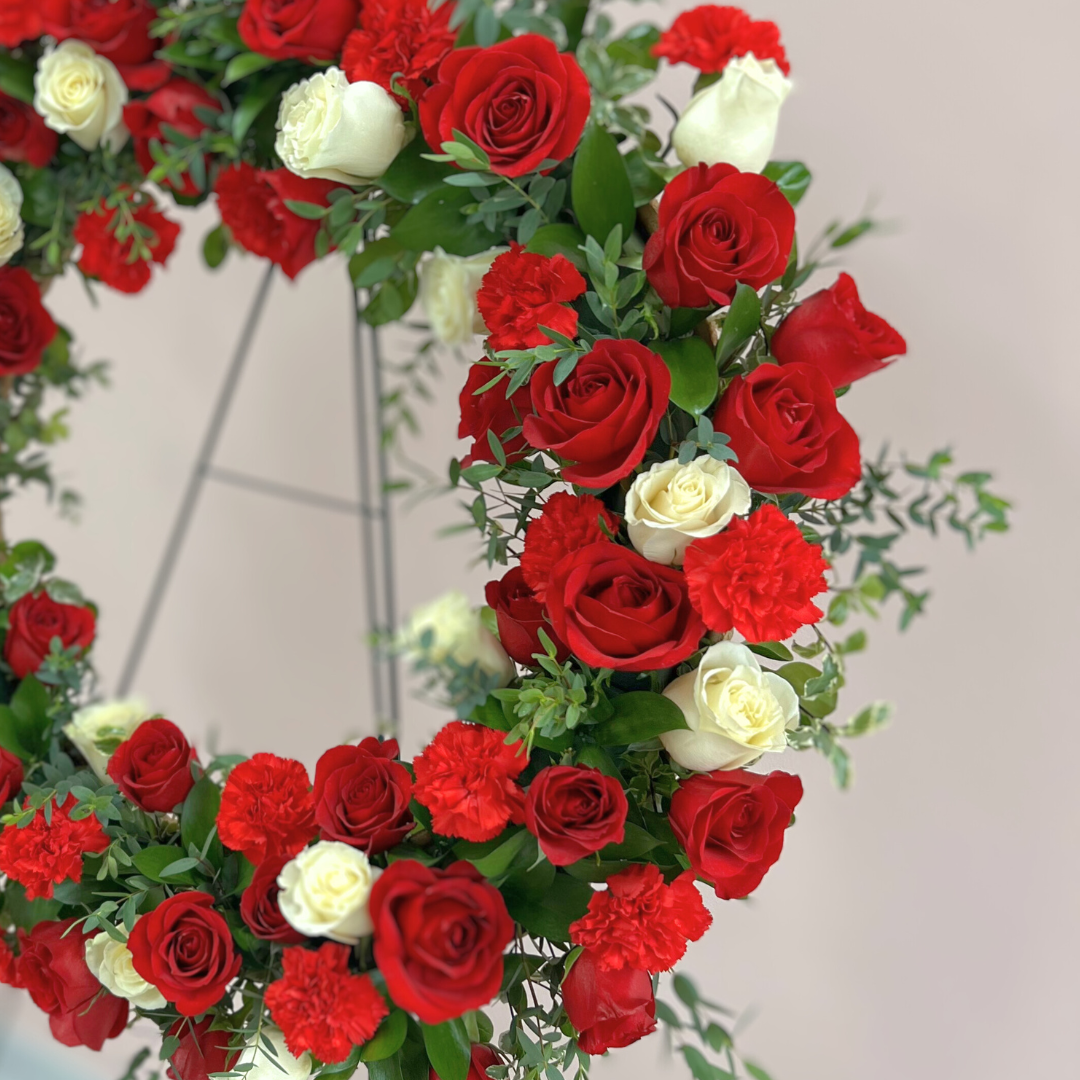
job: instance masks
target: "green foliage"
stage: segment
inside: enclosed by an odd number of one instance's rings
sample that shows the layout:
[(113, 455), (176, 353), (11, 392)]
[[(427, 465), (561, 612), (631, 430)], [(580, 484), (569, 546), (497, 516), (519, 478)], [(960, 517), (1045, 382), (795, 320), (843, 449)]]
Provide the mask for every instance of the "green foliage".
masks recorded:
[(590, 734), (603, 746), (625, 746), (646, 742), (667, 731), (687, 729), (687, 724), (681, 709), (670, 700), (662, 695), (646, 691), (633, 691), (615, 697), (612, 701), (612, 717), (590, 730)]
[(622, 236), (629, 236), (635, 223), (635, 201), (625, 163), (612, 136), (598, 124), (590, 123), (586, 128), (576, 155), (572, 174), (571, 193), (573, 208), (579, 225), (585, 234), (603, 243), (617, 226), (622, 228)]
[(655, 349), (664, 360), (671, 372), (672, 382), (670, 397), (673, 403), (687, 412), (699, 416), (706, 411), (716, 398), (719, 384), (716, 361), (709, 345), (699, 337), (692, 336), (656, 344)]

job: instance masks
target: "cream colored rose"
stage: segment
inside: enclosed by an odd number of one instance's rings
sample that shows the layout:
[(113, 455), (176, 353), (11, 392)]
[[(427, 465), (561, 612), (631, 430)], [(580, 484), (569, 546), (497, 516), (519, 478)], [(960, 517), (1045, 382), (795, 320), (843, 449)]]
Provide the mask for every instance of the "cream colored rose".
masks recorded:
[(487, 329), (477, 309), (476, 297), (483, 279), (496, 257), (507, 249), (497, 248), (468, 258), (447, 254), (437, 247), (434, 253), (423, 262), (420, 268), (419, 299), (435, 338), (443, 344), (451, 346), (468, 345), (476, 334), (483, 334)]
[(109, 759), (120, 743), (126, 741), (140, 724), (153, 715), (141, 700), (107, 702), (86, 707), (77, 711), (70, 722), (64, 728), (64, 733), (82, 754), (100, 780), (109, 782), (107, 768)]
[(636, 478), (626, 497), (625, 514), (630, 541), (638, 552), (651, 561), (666, 565), (681, 565), (686, 549), (693, 540), (714, 535), (727, 527), (734, 516), (746, 514), (751, 506), (750, 488), (740, 474), (728, 464), (704, 455), (684, 465), (675, 460), (654, 464), (650, 470)]
[(762, 670), (757, 658), (746, 646), (727, 641), (711, 646), (705, 653), (697, 670), (677, 678), (664, 691), (664, 695), (681, 708), (690, 730), (673, 730), (660, 736), (664, 747), (679, 765), (697, 771), (738, 768), (748, 764), (764, 753), (783, 751), (787, 746), (786, 731), (798, 725), (799, 701), (795, 690), (778, 675)]
[(424, 660), (437, 665), (453, 660), (464, 668), (476, 663), (484, 672), (499, 678), (501, 685), (507, 685), (516, 673), (516, 668), (498, 640), (484, 625), (479, 610), (472, 607), (464, 593), (453, 590), (413, 612), (403, 636), (406, 652), (415, 660)]
[(276, 1054), (272, 1056), (254, 1042), (245, 1047), (232, 1069), (236, 1071), (238, 1066), (250, 1065), (252, 1067), (239, 1070), (246, 1080), (308, 1080), (313, 1071), (313, 1061), (310, 1053), (305, 1052), (297, 1059), (288, 1050), (283, 1033), (277, 1027), (264, 1025), (260, 1035), (272, 1044)]
[(672, 143), (681, 162), (685, 165), (728, 163), (745, 172), (759, 173), (768, 162), (775, 142), (781, 106), (793, 86), (771, 58), (760, 63), (752, 53), (730, 61), (719, 80), (693, 96), (674, 129)]
[(350, 82), (340, 69), (332, 67), (292, 86), (283, 96), (278, 116), (276, 150), (287, 168), (301, 177), (326, 179), (346, 184), (355, 184), (380, 177), (405, 145), (406, 133), (402, 112), (394, 98), (380, 85), (369, 81)]
[(25, 233), (21, 213), (23, 201), (23, 193), (21, 187), (12, 172), (5, 166), (0, 163), (0, 266), (6, 265), (23, 247)]
[(122, 119), (123, 107), (129, 98), (127, 88), (115, 65), (81, 41), (70, 39), (46, 50), (40, 59), (34, 81), (35, 87), (34, 107), (50, 128), (69, 137), (85, 150), (92, 150), (102, 144), (115, 153), (126, 143), (128, 135)]
[(283, 916), (299, 932), (310, 937), (326, 937), (352, 946), (373, 930), (368, 905), (371, 888), (382, 870), (372, 867), (363, 851), (338, 841), (320, 841), (305, 850), (284, 866), (278, 877), (279, 886), (278, 903)]
[(168, 1002), (155, 986), (145, 980), (133, 967), (132, 955), (126, 943), (115, 940), (106, 932), (101, 932), (85, 942), (85, 957), (88, 968), (106, 990), (129, 1001), (136, 1007), (149, 1010), (163, 1008)]

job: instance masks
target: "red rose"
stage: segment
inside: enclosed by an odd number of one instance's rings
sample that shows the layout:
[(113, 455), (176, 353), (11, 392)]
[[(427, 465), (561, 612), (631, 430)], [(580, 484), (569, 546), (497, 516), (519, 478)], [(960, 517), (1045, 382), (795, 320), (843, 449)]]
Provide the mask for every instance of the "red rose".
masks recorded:
[(44, 589), (35, 594), (31, 593), (22, 596), (12, 607), (8, 616), (9, 623), (3, 650), (4, 658), (17, 678), (21, 679), (36, 672), (50, 652), (52, 639), (58, 638), (63, 648), (88, 649), (94, 640), (96, 621), (94, 611), (89, 607), (55, 602)]
[(555, 385), (555, 363), (541, 364), (530, 378), (530, 395), (534, 414), (524, 418), (523, 433), (531, 446), (556, 454), (567, 463), (561, 476), (569, 483), (596, 489), (608, 487), (627, 476), (643, 459), (668, 405), (671, 383), (670, 370), (661, 358), (639, 343), (629, 340), (602, 339), (583, 357), (561, 385)]
[(417, 101), (436, 76), (439, 64), (453, 47), (458, 32), (448, 26), (455, 5), (444, 4), (433, 11), (427, 0), (365, 0), (360, 9), (360, 28), (351, 32), (344, 44), (341, 65), (350, 82), (371, 81), (392, 92), (393, 75), (400, 74), (398, 85), (403, 87)]
[(578, 1045), (586, 1054), (599, 1055), (610, 1049), (628, 1046), (656, 1030), (655, 1005), (651, 976), (647, 972), (627, 967), (614, 971), (602, 970), (593, 953), (586, 949), (578, 957), (562, 983), (563, 1004), (571, 1023), (578, 1033)]
[(754, 490), (771, 493), (797, 492), (813, 498), (834, 500), (848, 493), (859, 480), (862, 471), (859, 438), (838, 410), (833, 390), (824, 372), (805, 364), (774, 365), (763, 364), (747, 375), (735, 377), (717, 405), (712, 419), (716, 430), (730, 435), (730, 448), (738, 455), (738, 470)]
[(686, 660), (697, 649), (705, 627), (691, 603), (682, 571), (650, 562), (635, 551), (609, 541), (586, 546), (563, 559), (556, 568), (547, 595), (547, 608), (555, 631), (577, 657), (590, 666), (612, 668), (619, 671), (649, 671), (673, 667)]
[(197, 1022), (186, 1019), (177, 1020), (168, 1030), (168, 1035), (179, 1039), (180, 1044), (171, 1057), (167, 1076), (172, 1080), (208, 1080), (211, 1074), (228, 1072), (235, 1052), (230, 1051), (231, 1032), (210, 1029), (216, 1017), (209, 1016)]
[(492, 172), (513, 178), (537, 170), (545, 160), (561, 161), (573, 155), (589, 115), (591, 101), (589, 83), (572, 55), (559, 53), (550, 39), (534, 34), (527, 34), (484, 48), (473, 46), (452, 50), (439, 67), (437, 83), (425, 92), (419, 103), (420, 120), (426, 142), (435, 152), (459, 130), (482, 148), (490, 158)]
[(145, 239), (151, 258), (133, 257), (134, 237), (129, 235), (122, 242), (115, 236), (120, 211), (107, 210), (103, 200), (97, 208), (82, 213), (75, 225), (73, 232), (76, 241), (84, 246), (78, 264), (79, 268), (87, 277), (96, 278), (111, 288), (127, 294), (139, 293), (151, 279), (151, 262), (164, 265), (173, 252), (181, 227), (161, 213), (152, 202), (145, 202), (129, 211), (136, 224), (150, 233)]
[[(36, 168), (44, 168), (56, 154), (59, 136), (46, 126), (43, 120), (30, 105), (0, 92), (0, 161), (25, 162)], [(0, 25), (3, 18), (0, 14)]]
[(705, 5), (681, 13), (652, 49), (652, 56), (667, 58), (671, 63), (687, 63), (705, 73), (720, 73), (733, 58), (752, 53), (760, 61), (773, 58), (786, 76), (790, 70), (777, 26), (773, 22), (753, 20), (741, 9), (729, 6)]
[(338, 57), (346, 37), (356, 24), (358, 11), (357, 0), (246, 0), (238, 25), (240, 36), (250, 50), (275, 59), (333, 60)]
[(28, 271), (20, 267), (6, 266), (0, 269), (0, 374), (7, 376), (28, 374), (40, 364), (44, 351), (56, 336), (57, 327), (51, 316), (42, 304), (40, 288)]
[(24, 777), (23, 765), (20, 759), (9, 751), (0, 746), (0, 805), (5, 804), (13, 799), (17, 798), (20, 792)]
[[(508, 382), (505, 378), (481, 393), (476, 393), (497, 375), (497, 369), (488, 364), (474, 363), (469, 370), (466, 383), (459, 396), (460, 418), (458, 438), (473, 438), (473, 445), (461, 464), (466, 467), (478, 461), (496, 461), (488, 437), (489, 430), (500, 439), (509, 430), (521, 427), (523, 417), (531, 410), (528, 386), (521, 386), (509, 400), (506, 396)], [(519, 461), (527, 455), (527, 443), (521, 432), (502, 444), (508, 463)]]
[(503, 975), (503, 951), (514, 938), (514, 926), (499, 890), (488, 884), (471, 864), (458, 862), (445, 869), (424, 866), (415, 860), (403, 859), (392, 863), (375, 882), (370, 899), (370, 912), (374, 927), (374, 956), (393, 1002), (428, 1024), (437, 1024), (489, 1003), (499, 993)]
[(109, 759), (108, 774), (128, 799), (144, 811), (168, 813), (185, 800), (194, 783), (190, 762), (197, 760), (196, 752), (176, 725), (166, 719), (152, 719), (141, 723), (130, 737), (119, 746)]
[(246, 163), (240, 163), (221, 173), (215, 186), (220, 214), (236, 242), (251, 252), (280, 266), (289, 278), (293, 279), (316, 258), (315, 241), (321, 222), (298, 217), (285, 206), (287, 200), (329, 205), (327, 195), (340, 186), (329, 181), (298, 177), (284, 168), (272, 171), (258, 171)]
[(164, 43), (149, 34), (150, 25), (159, 17), (156, 8), (147, 0), (36, 0), (43, 21), (44, 31), (60, 40), (75, 38), (88, 44), (98, 53), (116, 64), (125, 81), (134, 89), (145, 90), (161, 84), (168, 76), (168, 67), (163, 61), (153, 61), (154, 52)]
[(785, 831), (803, 794), (802, 783), (798, 777), (777, 771), (763, 775), (739, 769), (694, 775), (683, 781), (671, 802), (670, 820), (673, 831), (684, 848), (696, 875), (713, 886), (717, 896), (723, 899), (742, 899), (754, 891), (781, 854)]
[(539, 328), (547, 327), (570, 339), (577, 335), (578, 313), (567, 305), (584, 294), (588, 288), (585, 279), (568, 259), (561, 255), (549, 257), (525, 251), (521, 245), (511, 242), (511, 250), (496, 257), (477, 292), (477, 306), (489, 333), (488, 344), (493, 351), (530, 349), (552, 343), (552, 339)]
[[(470, 1066), (467, 1076), (467, 1080), (489, 1080), (487, 1071), (489, 1067), (504, 1065), (504, 1061), (500, 1054), (492, 1047), (485, 1044), (473, 1044), (471, 1047)], [(432, 1066), (429, 1070), (429, 1080), (442, 1080)]]
[(38, 922), (29, 933), (20, 930), (21, 953), (16, 963), (16, 984), (27, 989), (35, 1004), (50, 1016), (50, 1031), (56, 1040), (67, 1046), (85, 1046), (99, 1051), (106, 1040), (117, 1037), (125, 1029), (129, 1011), (128, 1002), (107, 992), (88, 968), (85, 958), (85, 942), (91, 935), (81, 933), (75, 918), (59, 922), (47, 921)]
[(234, 949), (231, 933), (225, 920), (214, 908), (214, 898), (206, 893), (194, 891), (175, 894), (137, 921), (128, 939), (133, 965), (138, 974), (158, 988), (161, 993), (183, 1016), (196, 1017), (218, 1003), (225, 994), (228, 985), (240, 972), (241, 958)]
[(0, 46), (11, 49), (16, 47), (25, 41), (33, 40), (41, 36), (43, 31), (39, 6), (39, 0), (5, 0), (0, 6)]
[(375, 738), (366, 738), (357, 746), (339, 746), (325, 752), (316, 765), (313, 795), (316, 808), (316, 821), (321, 830), (322, 839), (343, 842), (362, 849), (368, 856), (377, 855), (399, 844), (415, 825), (409, 807), (412, 791), (412, 779), (407, 769), (397, 760), (399, 749), (396, 739), (382, 742)]
[(882, 318), (866, 310), (860, 300), (855, 282), (848, 274), (842, 273), (832, 287), (818, 292), (796, 307), (780, 324), (770, 342), (770, 351), (780, 364), (803, 363), (819, 368), (826, 376), (835, 390), (886, 367), (885, 361), (907, 352), (905, 339)]
[(618, 844), (624, 841), (628, 802), (620, 782), (594, 769), (585, 767), (551, 766), (540, 771), (530, 785), (525, 804), (525, 825), (537, 837), (541, 850), (554, 866), (567, 866), (611, 844)]
[(795, 212), (775, 183), (758, 174), (743, 173), (729, 164), (699, 165), (681, 172), (668, 184), (660, 204), (658, 228), (646, 245), (642, 263), (649, 280), (667, 306), (694, 308), (730, 304), (739, 282), (758, 290), (785, 273), (795, 233)]
[(372, 1038), (389, 1009), (369, 976), (352, 974), (348, 969), (350, 949), (341, 944), (325, 943), (316, 951), (299, 948), (287, 948), (283, 954), (283, 977), (267, 986), (265, 1004), (284, 1036), (289, 1052), (297, 1057), (308, 1051), (325, 1063), (335, 1064), (346, 1061), (354, 1046), (362, 1045)]
[(279, 857), (264, 861), (255, 870), (251, 883), (243, 892), (240, 905), (241, 916), (249, 929), (258, 939), (288, 944), (302, 944), (306, 939), (287, 922), (281, 912), (278, 901), (279, 887), (277, 878), (287, 859)]
[(496, 613), (500, 643), (514, 661), (527, 667), (535, 667), (534, 654), (546, 652), (537, 632), (542, 628), (556, 646), (558, 663), (564, 662), (569, 655), (569, 650), (558, 638), (547, 616), (545, 609), (525, 582), (520, 565), (511, 569), (501, 580), (487, 583), (485, 595), (487, 603)]

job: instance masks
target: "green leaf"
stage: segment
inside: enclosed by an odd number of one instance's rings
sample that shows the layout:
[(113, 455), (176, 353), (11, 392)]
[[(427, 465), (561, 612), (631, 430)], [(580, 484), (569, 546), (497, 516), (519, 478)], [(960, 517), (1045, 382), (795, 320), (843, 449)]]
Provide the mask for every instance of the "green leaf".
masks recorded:
[(421, 156), (433, 152), (418, 134), (397, 156), (380, 179), (379, 186), (391, 197), (403, 203), (412, 204), (420, 202), (426, 195), (442, 187), (444, 178), (455, 174), (456, 170), (450, 164), (431, 161)]
[(894, 707), (890, 702), (878, 701), (865, 707), (845, 725), (838, 727), (835, 732), (838, 736), (849, 737), (857, 737), (871, 732), (888, 723), (894, 711)]
[(821, 677), (821, 672), (811, 664), (800, 662), (784, 664), (776, 673), (783, 677), (799, 694), (802, 705), (811, 716), (822, 718), (829, 715), (835, 710), (837, 702), (837, 689), (822, 693), (805, 696), (807, 683)]
[(611, 844), (602, 849), (600, 853), (601, 859), (610, 861), (619, 860), (637, 860), (660, 845), (660, 841), (643, 828), (628, 821), (625, 825), (625, 834), (623, 842), (619, 844)]
[(238, 143), (242, 141), (259, 116), (277, 97), (294, 78), (293, 72), (286, 70), (269, 74), (266, 78), (252, 81), (232, 116), (232, 128), (234, 138)]
[[(334, 1077), (338, 1080), (345, 1080), (353, 1076), (360, 1063), (362, 1048), (358, 1046), (354, 1046), (348, 1057), (342, 1062), (326, 1066), (320, 1069), (317, 1075), (322, 1080), (322, 1078)], [(277, 1064), (266, 1066), (276, 1073)]]
[(654, 343), (654, 349), (663, 358), (671, 373), (671, 386), (670, 399), (675, 405), (696, 416), (700, 416), (715, 400), (719, 384), (716, 361), (712, 349), (700, 337), (692, 336), (671, 341)]
[(34, 83), (35, 65), (29, 61), (17, 59), (6, 52), (0, 50), (0, 91), (25, 103), (32, 104), (34, 97)]
[(681, 709), (665, 696), (648, 691), (633, 691), (614, 698), (612, 702), (614, 713), (612, 718), (590, 729), (591, 733), (602, 746), (625, 746), (634, 743), (647, 741), (669, 731), (688, 728), (687, 723)]
[(624, 156), (624, 161), (630, 181), (636, 207), (647, 205), (663, 191), (665, 184), (664, 178), (652, 169), (640, 149), (636, 149)]
[(725, 317), (718, 346), (717, 356), (718, 364), (723, 365), (759, 331), (761, 322), (761, 307), (759, 297), (754, 289), (743, 283), (739, 283), (729, 311)]
[(586, 129), (575, 158), (571, 180), (571, 196), (574, 213), (582, 230), (603, 245), (616, 225), (621, 226), (624, 239), (630, 236), (636, 220), (635, 201), (626, 165), (612, 136), (600, 125), (590, 122)]
[(790, 661), (794, 659), (792, 652), (786, 646), (779, 642), (762, 642), (764, 643), (748, 644), (748, 648), (754, 653), (776, 661)]
[[(220, 806), (221, 792), (216, 783), (204, 776), (195, 783), (184, 802), (181, 813), (181, 839), (185, 852), (192, 843), (201, 852), (212, 830), (216, 828), (216, 818)], [(223, 856), (220, 840), (215, 835), (208, 852), (208, 859), (215, 866), (220, 866)]]
[(361, 1049), (360, 1060), (367, 1062), (382, 1061), (397, 1053), (404, 1043), (408, 1028), (408, 1015), (400, 1009), (394, 1009), (382, 1022), (374, 1037)]
[(301, 219), (320, 221), (328, 215), (329, 207), (319, 204), (295, 200), (284, 200), (284, 204), (289, 211)]
[(744, 1059), (743, 1064), (747, 1071), (754, 1080), (772, 1080), (771, 1076), (761, 1067)]
[(508, 882), (503, 890), (509, 914), (531, 934), (562, 942), (569, 941), (569, 925), (586, 914), (593, 890), (587, 882), (577, 880), (564, 873), (556, 873), (549, 887), (538, 897), (516, 890)]
[(252, 52), (245, 52), (233, 57), (228, 63), (221, 82), (223, 88), (269, 66), (275, 62), (272, 57)]
[(389, 276), (389, 272), (379, 277), (373, 277), (372, 270), (384, 263), (392, 268), (398, 264), (400, 256), (404, 254), (404, 249), (398, 241), (391, 237), (385, 237), (365, 244), (362, 250), (351, 258), (349, 264), (349, 272), (355, 288), (366, 288)]
[(57, 920), (62, 905), (58, 900), (40, 898), (30, 901), (26, 898), (25, 889), (19, 882), (8, 879), (3, 892), (3, 913), (18, 929), (29, 930), (40, 922)]
[(699, 324), (714, 310), (710, 308), (676, 308), (671, 310), (670, 323), (670, 335), (676, 338), (684, 336), (694, 331)]
[(416, 298), (418, 287), (418, 281), (416, 273), (410, 273), (398, 280), (386, 280), (379, 284), (370, 302), (362, 313), (364, 319), (372, 326), (379, 326), (400, 320), (410, 309)]
[(19, 736), (19, 723), (13, 712), (8, 706), (0, 705), (0, 746), (28, 763), (35, 761), (35, 755), (24, 747)]
[(178, 861), (183, 853), (177, 845), (158, 845), (144, 848), (132, 856), (132, 860), (139, 873), (150, 880), (158, 883), (179, 884), (194, 884), (194, 879), (190, 873), (180, 873), (163, 877), (162, 871)]
[(464, 1021), (459, 1018), (436, 1025), (421, 1024), (425, 1048), (430, 1062), (440, 1080), (467, 1080), (471, 1062), (471, 1047)]
[(660, 39), (660, 30), (651, 24), (641, 23), (630, 27), (623, 36), (609, 43), (606, 49), (609, 56), (620, 63), (644, 68), (656, 71), (660, 60), (652, 54), (652, 48)]
[(464, 207), (474, 204), (475, 200), (469, 191), (442, 185), (411, 208), (391, 230), (391, 236), (407, 249), (414, 252), (432, 251), (438, 246), (451, 255), (468, 256), (488, 250), (499, 242), (499, 235), (490, 231), (481, 223), (470, 224), (462, 212)]
[[(460, 858), (472, 863), (485, 878), (498, 878), (505, 874), (510, 868), (515, 859), (534, 838), (523, 826), (504, 839), (500, 838), (495, 847), (485, 851), (489, 845), (460, 842), (454, 848), (455, 853)], [(535, 861), (535, 843), (533, 857), (531, 861)]]
[(585, 242), (585, 236), (577, 226), (567, 223), (558, 223), (541, 226), (535, 233), (526, 246), (527, 251), (544, 255), (549, 257), (560, 254), (570, 260), (581, 271), (587, 269), (587, 261), (584, 253), (581, 249)]
[(622, 780), (621, 774), (610, 754), (603, 747), (591, 744), (582, 747), (577, 753), (576, 758), (577, 764), (597, 769), (608, 776)]
[(204, 261), (208, 267), (213, 270), (221, 266), (227, 256), (229, 248), (228, 235), (224, 226), (220, 225), (208, 233), (204, 240), (202, 250)]
[[(48, 715), (51, 701), (49, 692), (35, 676), (30, 675), (21, 680), (8, 706), (0, 706), (6, 714), (0, 724), (5, 730), (5, 738), (13, 731), (18, 743), (34, 759), (39, 759), (45, 755), (53, 723)], [(13, 747), (12, 753), (19, 753)]]
[(768, 163), (763, 171), (762, 175), (776, 183), (784, 195), (793, 206), (797, 205), (809, 187), (812, 177), (811, 173), (803, 163), (798, 161), (776, 161)]

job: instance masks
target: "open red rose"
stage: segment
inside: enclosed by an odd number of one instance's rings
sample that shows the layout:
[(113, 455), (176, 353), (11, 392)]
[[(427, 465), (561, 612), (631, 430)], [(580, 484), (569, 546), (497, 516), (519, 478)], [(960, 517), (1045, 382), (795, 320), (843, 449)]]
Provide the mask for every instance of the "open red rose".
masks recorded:
[(589, 83), (572, 55), (560, 54), (551, 40), (536, 34), (527, 34), (484, 48), (473, 46), (452, 50), (438, 69), (438, 81), (419, 100), (419, 115), (426, 143), (435, 151), (453, 138), (454, 129), (462, 132), (488, 154), (493, 172), (514, 178), (536, 170), (547, 160), (559, 162), (573, 155), (589, 115), (591, 101)]
[(562, 983), (563, 1003), (570, 1021), (578, 1033), (578, 1045), (586, 1054), (599, 1055), (610, 1049), (628, 1046), (656, 1030), (655, 1003), (651, 977), (647, 972), (627, 967), (615, 971), (602, 969), (591, 951), (586, 949), (581, 952)]
[(88, 649), (94, 640), (96, 621), (94, 611), (89, 607), (56, 602), (43, 589), (37, 593), (28, 593), (15, 602), (9, 613), (9, 623), (2, 654), (18, 679), (35, 673), (50, 652), (52, 639), (58, 638), (64, 648)]
[[(505, 1062), (499, 1053), (491, 1046), (484, 1044), (472, 1044), (470, 1055), (470, 1065), (466, 1080), (489, 1080), (487, 1071), (489, 1067), (504, 1065)], [(429, 1070), (429, 1080), (442, 1080), (432, 1066)]]
[(529, 831), (537, 837), (541, 850), (554, 866), (567, 866), (598, 851), (609, 844), (618, 844), (624, 841), (628, 802), (620, 781), (595, 769), (579, 766), (551, 766), (540, 771), (530, 785), (525, 804), (525, 823)]
[(150, 202), (141, 203), (130, 212), (136, 223), (150, 230), (152, 235), (146, 240), (150, 258), (131, 258), (134, 248), (134, 238), (129, 236), (121, 242), (117, 238), (114, 225), (115, 211), (107, 210), (103, 201), (95, 208), (84, 212), (77, 220), (73, 232), (75, 239), (84, 247), (78, 263), (82, 273), (126, 294), (139, 293), (151, 280), (151, 263), (164, 265), (174, 250), (181, 226), (169, 219)]
[(302, 944), (306, 939), (287, 922), (281, 912), (278, 900), (280, 889), (277, 880), (281, 870), (288, 860), (280, 856), (263, 862), (256, 868), (250, 884), (243, 892), (240, 905), (241, 916), (249, 929), (258, 939), (288, 944)]
[(458, 862), (445, 869), (426, 867), (414, 860), (404, 859), (393, 862), (376, 881), (370, 896), (370, 912), (374, 928), (374, 957), (394, 1003), (428, 1024), (438, 1024), (489, 1003), (499, 992), (503, 975), (503, 951), (514, 938), (514, 926), (501, 895), (470, 863)]
[(138, 974), (158, 988), (161, 993), (183, 1016), (196, 1017), (219, 1002), (240, 970), (241, 958), (234, 948), (230, 929), (224, 918), (214, 908), (214, 898), (205, 892), (179, 892), (136, 921), (128, 941), (134, 967)]
[(770, 342), (770, 351), (780, 364), (803, 363), (816, 367), (825, 374), (833, 388), (837, 389), (884, 368), (888, 359), (904, 354), (907, 348), (904, 338), (882, 318), (866, 310), (861, 301), (854, 280), (843, 272), (831, 288), (817, 292), (793, 309), (776, 330)]
[[(475, 363), (470, 367), (465, 385), (459, 395), (460, 417), (458, 438), (473, 438), (473, 445), (461, 463), (466, 467), (478, 461), (496, 461), (488, 436), (489, 430), (499, 439), (509, 430), (521, 427), (523, 418), (531, 409), (528, 386), (522, 386), (508, 399), (505, 394), (509, 383), (505, 378), (481, 393), (476, 393), (496, 376), (498, 370), (489, 364)], [(502, 443), (507, 462), (513, 463), (527, 456), (528, 445), (521, 432)]]
[(369, 856), (380, 854), (401, 842), (415, 824), (409, 807), (413, 785), (409, 771), (398, 761), (399, 745), (393, 738), (382, 742), (370, 736), (356, 746), (337, 746), (323, 754), (316, 766), (313, 794), (316, 808), (316, 820), (323, 840), (339, 841), (361, 849)]
[(190, 762), (197, 760), (196, 753), (178, 726), (165, 719), (151, 719), (140, 724), (129, 738), (120, 744), (109, 760), (108, 773), (124, 795), (137, 806), (149, 812), (171, 812), (186, 798), (194, 784)]
[(798, 492), (814, 498), (835, 499), (845, 495), (859, 480), (862, 470), (858, 436), (838, 411), (835, 395), (827, 377), (818, 369), (806, 364), (773, 365), (763, 364), (746, 376), (736, 376), (717, 405), (713, 419), (715, 429), (730, 436), (730, 447), (738, 456), (737, 469), (754, 490), (771, 493)]
[(11, 49), (16, 47), (25, 41), (33, 40), (41, 36), (43, 30), (40, 12), (38, 8), (38, 0), (6, 0), (0, 6), (0, 46)]
[(714, 888), (717, 896), (723, 899), (741, 899), (754, 891), (781, 854), (786, 829), (804, 791), (799, 777), (777, 771), (764, 775), (739, 769), (694, 775), (683, 781), (672, 799), (670, 817), (672, 829), (685, 850), (695, 873)]
[(65, 1046), (86, 1046), (96, 1051), (101, 1049), (105, 1041), (119, 1036), (126, 1026), (129, 1010), (128, 1002), (105, 991), (88, 967), (85, 958), (85, 942), (91, 935), (81, 933), (76, 919), (38, 922), (30, 932), (19, 931), (21, 951), (16, 964), (16, 984), (27, 989), (35, 1004), (49, 1015), (50, 1029), (54, 1038)]
[(24, 777), (24, 773), (21, 759), (6, 749), (0, 746), (0, 807), (19, 796)]
[(590, 544), (565, 557), (557, 566), (547, 592), (547, 608), (556, 633), (583, 662), (594, 667), (606, 667), (621, 671), (649, 671), (673, 667), (686, 660), (698, 647), (705, 625), (691, 604), (682, 571), (652, 563), (633, 550), (611, 542)]
[(759, 174), (743, 173), (729, 164), (699, 165), (686, 169), (668, 184), (660, 204), (658, 228), (646, 245), (642, 263), (649, 280), (667, 306), (695, 308), (729, 305), (740, 282), (758, 290), (785, 273), (795, 234), (795, 211), (776, 184)]
[(357, 24), (358, 0), (246, 0), (238, 25), (240, 36), (251, 51), (276, 59), (336, 60), (348, 34)]
[(235, 1063), (235, 1051), (230, 1051), (231, 1032), (222, 1030), (210, 1030), (216, 1017), (208, 1016), (197, 1022), (186, 1019), (177, 1020), (168, 1030), (168, 1035), (179, 1039), (179, 1046), (171, 1056), (167, 1076), (172, 1080), (209, 1080), (210, 1075), (228, 1072), (231, 1064)]
[[(36, 168), (43, 168), (51, 161), (57, 150), (59, 136), (45, 125), (44, 121), (35, 111), (32, 106), (9, 96), (0, 91), (0, 161), (15, 162), (25, 162)], [(4, 338), (0, 334), (0, 343)]]
[(6, 266), (0, 269), (0, 375), (12, 376), (30, 373), (40, 364), (44, 351), (57, 335), (57, 327), (51, 316), (42, 304), (40, 287), (27, 270), (21, 267)]
[(560, 471), (567, 482), (593, 489), (607, 488), (627, 476), (643, 459), (667, 408), (671, 385), (670, 369), (658, 355), (633, 340), (602, 339), (579, 360), (572, 373), (558, 386), (555, 382), (555, 363), (541, 364), (532, 376), (529, 385), (534, 414), (524, 418), (523, 431), (530, 446), (549, 451), (569, 463)]
[(752, 19), (741, 8), (709, 4), (682, 12), (669, 29), (663, 32), (658, 43), (652, 47), (652, 56), (665, 58), (672, 63), (686, 63), (705, 73), (721, 73), (732, 59), (751, 53), (760, 61), (773, 58), (785, 75), (791, 72), (785, 51), (780, 41), (780, 31), (774, 22)]
[(536, 667), (534, 654), (547, 652), (539, 639), (538, 630), (543, 629), (556, 646), (558, 663), (562, 663), (569, 655), (569, 650), (558, 638), (547, 616), (543, 604), (539, 602), (525, 581), (520, 566), (515, 566), (500, 580), (487, 583), (485, 594), (487, 605), (495, 610), (500, 641), (512, 660), (526, 667)]

